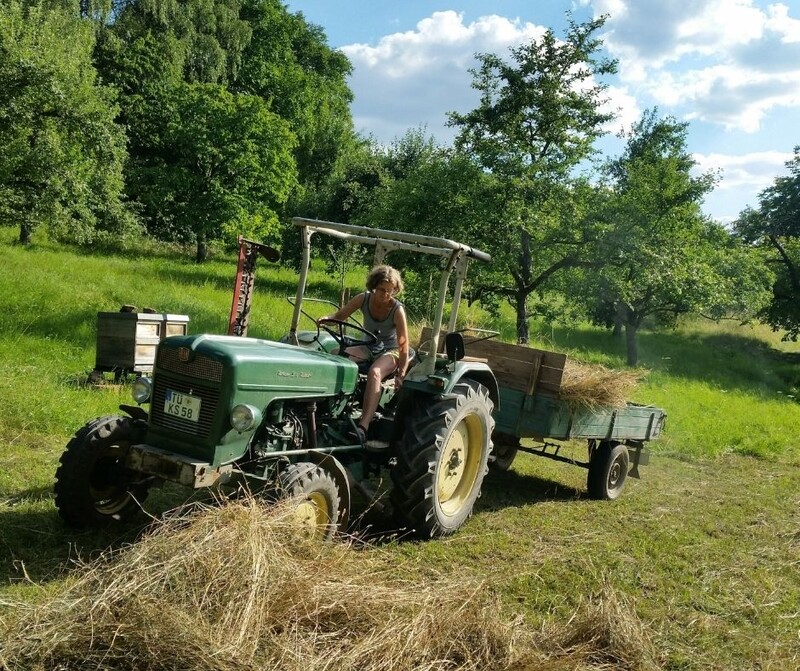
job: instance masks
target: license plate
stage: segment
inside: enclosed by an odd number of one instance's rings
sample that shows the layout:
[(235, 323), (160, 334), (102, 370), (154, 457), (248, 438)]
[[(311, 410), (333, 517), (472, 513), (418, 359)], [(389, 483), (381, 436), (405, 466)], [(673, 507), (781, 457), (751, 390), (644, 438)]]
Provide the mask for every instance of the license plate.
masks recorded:
[(194, 396), (177, 392), (172, 390), (166, 390), (164, 412), (168, 415), (194, 422), (198, 422), (199, 418), (201, 403), (201, 398)]

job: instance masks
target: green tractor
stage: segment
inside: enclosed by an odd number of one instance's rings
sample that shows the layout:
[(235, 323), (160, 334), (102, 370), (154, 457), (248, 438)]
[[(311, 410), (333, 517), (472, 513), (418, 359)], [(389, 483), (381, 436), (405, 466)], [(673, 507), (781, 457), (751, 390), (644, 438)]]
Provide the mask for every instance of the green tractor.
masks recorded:
[[(470, 260), (490, 261), (487, 254), (452, 240), (297, 218), (304, 250), (290, 330), (281, 342), (238, 336), (195, 335), (168, 337), (158, 347), (152, 378), (139, 378), (132, 389), (136, 405), (120, 406), (125, 414), (95, 418), (79, 430), (67, 444), (56, 473), (55, 502), (60, 515), (70, 525), (83, 528), (129, 517), (139, 510), (151, 487), (169, 481), (192, 488), (241, 486), (270, 496), (292, 498), (299, 519), (312, 534), (325, 539), (348, 528), (353, 491), (373, 496), (371, 483), (389, 471), (391, 509), (399, 526), (421, 537), (441, 537), (455, 532), (470, 515), (480, 492), (492, 448), (493, 410), (499, 399), (497, 381), (486, 363), (464, 358), (463, 338), (454, 331), (462, 286)], [(377, 448), (353, 442), (352, 434), (361, 412), (361, 389), (364, 377), (354, 362), (337, 353), (375, 337), (355, 322), (340, 322), (299, 330), (311, 256), (311, 239), (315, 233), (375, 247), (375, 265), (396, 249), (442, 256), (443, 267), (430, 343), (421, 347), (401, 389), (395, 393), (392, 379), (384, 381), (379, 409), (372, 423), (381, 445)], [(438, 341), (452, 276), (454, 276), (449, 325), (442, 353)]]

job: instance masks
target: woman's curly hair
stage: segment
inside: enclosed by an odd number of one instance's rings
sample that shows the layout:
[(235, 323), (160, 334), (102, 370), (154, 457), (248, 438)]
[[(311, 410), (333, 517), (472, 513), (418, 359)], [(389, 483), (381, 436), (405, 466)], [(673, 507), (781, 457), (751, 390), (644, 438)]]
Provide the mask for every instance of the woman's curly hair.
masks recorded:
[(369, 273), (366, 280), (366, 288), (371, 291), (375, 290), (379, 285), (385, 282), (390, 282), (395, 288), (395, 294), (399, 294), (403, 291), (404, 287), (400, 272), (391, 266), (385, 265), (380, 265), (373, 268)]

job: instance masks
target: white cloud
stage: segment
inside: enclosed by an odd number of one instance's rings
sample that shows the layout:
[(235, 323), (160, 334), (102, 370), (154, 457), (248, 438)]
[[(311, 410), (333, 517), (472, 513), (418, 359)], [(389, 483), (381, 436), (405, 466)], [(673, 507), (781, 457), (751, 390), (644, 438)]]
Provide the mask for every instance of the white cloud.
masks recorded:
[(750, 134), (759, 131), (767, 114), (780, 107), (792, 108), (800, 105), (800, 67), (791, 72), (766, 72), (723, 64), (684, 72), (657, 71), (650, 74), (647, 85), (638, 87), (637, 92), (646, 94), (656, 105), (674, 110), (687, 120), (707, 121), (722, 126), (727, 130), (740, 130)]
[(692, 54), (712, 55), (717, 54), (725, 54), (732, 45), (745, 44), (762, 36), (766, 19), (765, 15), (759, 10), (753, 7), (749, 0), (714, 0), (710, 2), (684, 5), (688, 13), (693, 9), (697, 10), (697, 14), (685, 18), (677, 24), (676, 32), (677, 36), (676, 51), (677, 55)]
[(757, 8), (752, 0), (696, 0), (692, 3), (664, 0), (593, 0), (591, 4), (596, 14), (610, 13), (606, 26), (605, 45), (620, 62), (619, 79), (629, 87), (632, 95), (649, 99), (652, 103), (688, 120), (701, 120), (750, 133), (760, 130), (766, 116), (778, 108), (800, 106), (800, 21), (789, 18), (789, 9), (783, 4), (771, 4), (764, 10)]
[(743, 190), (751, 192), (759, 192), (773, 183), (777, 174), (785, 171), (784, 165), (794, 155), (790, 152), (764, 151), (738, 155), (716, 153), (704, 154), (693, 154), (700, 172), (711, 170), (722, 169), (722, 179), (717, 190)]
[(608, 14), (606, 46), (622, 60), (635, 60), (649, 68), (659, 68), (685, 57), (724, 54), (734, 45), (743, 44), (762, 37), (768, 18), (765, 13), (754, 7), (751, 0), (695, 0), (690, 3), (677, 0), (594, 0), (592, 4), (596, 14)]
[(545, 28), (529, 23), (524, 23), (494, 15), (482, 17), (466, 26), (463, 22), (463, 15), (451, 10), (434, 13), (429, 17), (417, 22), (416, 30), (392, 34), (381, 38), (377, 46), (365, 44), (346, 45), (342, 50), (356, 66), (372, 69), (383, 69), (390, 77), (399, 78), (415, 75), (432, 67), (436, 68), (445, 63), (456, 63), (460, 65), (471, 62), (475, 52), (495, 51), (517, 45), (543, 33)]
[(783, 4), (775, 4), (769, 6), (768, 10), (769, 18), (767, 24), (768, 28), (773, 31), (782, 35), (782, 40), (787, 43), (800, 42), (800, 20), (795, 19), (791, 19), (788, 15), (789, 8)]
[[(400, 136), (410, 127), (420, 125), (436, 128), (444, 125), (448, 111), (466, 112), (478, 103), (477, 92), (472, 89), (469, 68), (475, 65), (474, 56), (475, 52), (506, 53), (509, 47), (516, 46), (543, 34), (545, 28), (529, 23), (493, 15), (465, 24), (462, 15), (453, 11), (436, 12), (417, 23), (416, 30), (397, 33), (383, 37), (376, 46), (365, 44), (353, 44), (341, 48), (355, 66), (350, 87), (357, 93), (352, 109), (357, 130), (375, 134), (382, 142)], [(437, 132), (440, 140), (452, 139), (453, 132), (448, 138)]]
[(698, 173), (716, 169), (721, 172), (721, 181), (715, 190), (706, 198), (705, 209), (719, 221), (726, 224), (733, 222), (746, 207), (758, 208), (758, 194), (774, 183), (776, 176), (786, 172), (785, 164), (794, 154), (774, 151), (764, 151), (735, 155), (718, 153), (694, 154)]
[(608, 99), (608, 103), (601, 108), (603, 112), (613, 112), (617, 117), (605, 127), (607, 131), (616, 135), (623, 131), (629, 131), (631, 126), (641, 118), (642, 111), (636, 99), (626, 88), (615, 86), (609, 86), (606, 92)]

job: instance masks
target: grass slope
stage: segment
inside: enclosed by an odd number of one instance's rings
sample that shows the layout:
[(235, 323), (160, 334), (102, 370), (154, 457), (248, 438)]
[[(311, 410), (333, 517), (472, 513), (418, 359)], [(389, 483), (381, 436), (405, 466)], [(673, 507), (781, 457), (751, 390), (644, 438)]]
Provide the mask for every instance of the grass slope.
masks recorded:
[[(640, 343), (642, 365), (650, 371), (633, 400), (660, 406), (668, 411), (667, 435), (652, 446), (654, 455), (641, 480), (630, 480), (623, 498), (613, 503), (589, 501), (584, 494), (585, 471), (522, 454), (510, 472), (488, 477), (474, 517), (453, 539), (425, 543), (393, 542), (361, 550), (365, 557), (387, 556), (422, 586), (444, 574), (459, 576), (500, 601), (503, 617), (528, 632), (546, 631), (606, 594), (632, 605), (654, 647), (661, 669), (800, 669), (800, 473), (800, 406), (797, 402), (800, 352), (763, 328), (694, 323), (666, 333), (643, 332)], [(90, 388), (82, 384), (94, 361), (96, 313), (128, 303), (190, 316), (190, 332), (225, 332), (236, 260), (230, 256), (199, 266), (165, 248), (122, 254), (84, 254), (39, 240), (30, 250), (15, 246), (10, 231), (0, 231), (0, 619), (5, 601), (42, 602), (70, 582), (67, 571), (77, 557), (86, 558), (137, 539), (137, 527), (79, 534), (62, 526), (52, 505), (51, 488), (58, 457), (70, 435), (88, 419), (113, 412), (130, 397), (125, 387)], [(261, 264), (250, 334), (275, 339), (286, 329), (291, 309), (284, 296), (294, 293), (294, 273)], [(536, 344), (565, 352), (580, 359), (619, 368), (624, 360), (623, 346), (598, 329), (541, 329)], [(166, 488), (148, 501), (148, 510), (158, 514), (186, 494)], [(332, 299), (339, 292), (322, 270), (312, 277), (313, 293)], [(348, 282), (357, 290), (362, 278), (358, 272)], [(567, 446), (580, 458), (583, 446)], [(509, 333), (511, 321), (498, 326)]]

